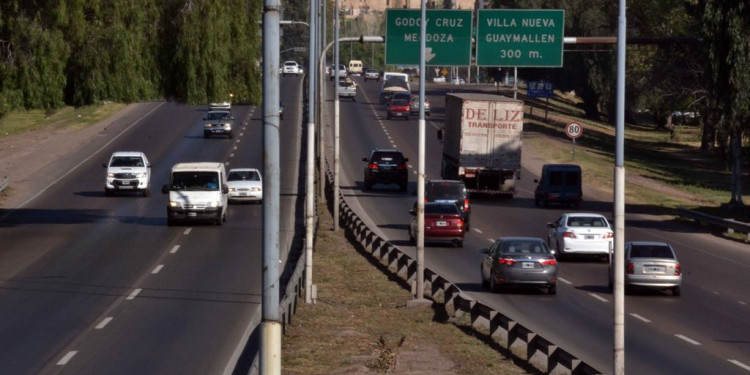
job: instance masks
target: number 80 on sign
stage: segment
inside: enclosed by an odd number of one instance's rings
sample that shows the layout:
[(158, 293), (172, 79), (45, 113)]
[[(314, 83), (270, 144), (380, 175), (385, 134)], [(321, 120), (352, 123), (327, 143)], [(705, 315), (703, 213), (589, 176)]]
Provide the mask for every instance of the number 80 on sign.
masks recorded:
[(565, 130), (566, 135), (571, 139), (575, 139), (581, 136), (582, 134), (583, 129), (582, 125), (576, 122), (571, 122), (566, 125)]

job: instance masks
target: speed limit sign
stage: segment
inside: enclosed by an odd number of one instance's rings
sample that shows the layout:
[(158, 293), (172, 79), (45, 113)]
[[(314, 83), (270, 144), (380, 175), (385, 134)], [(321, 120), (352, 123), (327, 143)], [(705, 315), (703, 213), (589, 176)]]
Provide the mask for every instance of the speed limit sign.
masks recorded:
[(566, 125), (565, 130), (566, 135), (571, 139), (575, 139), (581, 136), (582, 134), (583, 129), (582, 125), (576, 122), (571, 122)]

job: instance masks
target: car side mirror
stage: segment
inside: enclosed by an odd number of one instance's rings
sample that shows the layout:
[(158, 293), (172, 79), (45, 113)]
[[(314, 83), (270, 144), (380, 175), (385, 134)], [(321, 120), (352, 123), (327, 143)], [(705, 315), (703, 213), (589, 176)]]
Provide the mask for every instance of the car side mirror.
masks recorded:
[(222, 194), (228, 194), (229, 190), (228, 191), (228, 186), (225, 184), (223, 184), (222, 187), (221, 192), (222, 190)]
[(404, 158), (404, 162), (408, 162), (410, 160), (408, 158)]
[(489, 254), (489, 248), (484, 248), (480, 250), (480, 253), (483, 254)]
[(550, 222), (549, 223), (548, 221), (547, 226), (551, 228), (555, 228), (556, 227), (554, 223)]
[(105, 169), (106, 168), (108, 167), (107, 163), (103, 163), (102, 165)]
[(169, 192), (169, 187), (166, 183), (165, 185), (163, 185), (162, 189), (162, 193), (164, 194), (168, 194)]
[(538, 179), (534, 179), (533, 181), (534, 183), (538, 183), (540, 181)]
[(369, 160), (367, 159), (369, 158), (366, 157), (362, 158), (363, 163), (364, 162), (367, 162)]
[(409, 212), (412, 216), (415, 216), (416, 214), (416, 210), (414, 209), (410, 209)]
[(437, 139), (442, 141), (443, 139), (443, 133), (442, 129), (438, 129), (437, 132)]
[(147, 168), (151, 168), (152, 166), (151, 162), (148, 162), (147, 164)]
[(206, 120), (205, 116), (202, 120), (202, 121), (206, 121)]

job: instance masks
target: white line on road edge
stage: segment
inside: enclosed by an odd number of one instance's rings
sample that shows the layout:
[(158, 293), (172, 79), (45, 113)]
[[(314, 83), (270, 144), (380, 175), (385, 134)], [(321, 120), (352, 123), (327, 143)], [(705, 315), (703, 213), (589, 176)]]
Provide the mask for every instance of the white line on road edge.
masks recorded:
[(185, 235), (191, 234), (190, 233), (192, 229), (193, 228), (188, 228), (182, 233)]
[(728, 359), (729, 362), (734, 364), (748, 371), (750, 371), (750, 366), (747, 365), (737, 360), (732, 359)]
[(162, 264), (154, 268), (154, 270), (150, 273), (155, 274), (156, 274), (165, 266)]
[(606, 299), (598, 295), (593, 293), (589, 293), (589, 295), (603, 302), (607, 303), (610, 302)]
[(176, 253), (179, 250), (180, 246), (181, 245), (177, 245), (173, 246), (173, 247), (170, 252), (172, 254)]
[(642, 321), (647, 323), (651, 323), (651, 320), (648, 319), (644, 317), (634, 313), (630, 313), (631, 316)]
[(560, 277), (558, 277), (558, 280), (568, 285), (572, 285), (573, 283), (570, 281)]
[(676, 334), (675, 336), (685, 341), (694, 345), (701, 345), (700, 343), (683, 335), (679, 334)]
[(132, 300), (140, 293), (142, 289), (138, 288), (139, 289), (136, 289), (132, 292), (131, 293), (126, 299), (128, 300)]
[(62, 366), (67, 364), (77, 353), (77, 351), (69, 351), (57, 364), (58, 366)]
[(113, 317), (108, 317), (104, 319), (94, 328), (98, 330), (99, 330), (104, 328), (109, 322), (113, 320)]

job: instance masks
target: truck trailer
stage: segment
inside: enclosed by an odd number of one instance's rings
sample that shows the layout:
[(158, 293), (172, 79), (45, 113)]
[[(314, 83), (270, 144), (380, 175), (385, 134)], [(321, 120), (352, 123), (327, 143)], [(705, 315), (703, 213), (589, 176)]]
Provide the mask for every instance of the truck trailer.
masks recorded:
[(520, 179), (523, 121), (523, 101), (492, 94), (478, 93), (448, 93), (445, 100), (446, 115), (445, 126), (437, 135), (443, 142), (441, 176), (445, 179), (463, 180), (468, 192), (512, 197), (516, 193), (515, 182)]

